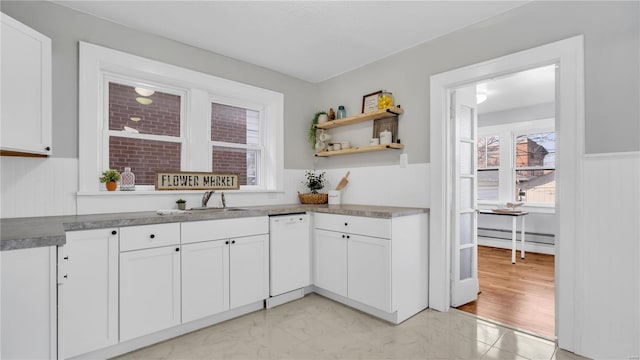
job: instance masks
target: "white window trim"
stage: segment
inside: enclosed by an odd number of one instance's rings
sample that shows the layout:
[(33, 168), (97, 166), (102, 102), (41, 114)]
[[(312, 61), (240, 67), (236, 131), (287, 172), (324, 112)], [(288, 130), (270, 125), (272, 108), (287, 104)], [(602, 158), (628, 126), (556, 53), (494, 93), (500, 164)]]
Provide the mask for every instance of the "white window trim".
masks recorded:
[(204, 126), (210, 123), (210, 104), (209, 109), (198, 106), (212, 98), (245, 104), (252, 104), (252, 108), (259, 108), (265, 124), (264, 162), (261, 164), (263, 184), (257, 189), (252, 186), (246, 191), (283, 191), (283, 171), (284, 167), (283, 132), (284, 96), (280, 93), (133, 55), (80, 41), (79, 78), (79, 195), (93, 195), (101, 192), (102, 187), (97, 178), (108, 165), (103, 163), (102, 152), (104, 113), (104, 86), (105, 76), (111, 78), (115, 74), (128, 78), (185, 89), (186, 93), (183, 106), (189, 120), (183, 127), (183, 140), (189, 143), (188, 150), (184, 151), (186, 158), (182, 163), (182, 170), (201, 171), (211, 171), (210, 138), (202, 137)]
[[(478, 137), (482, 137), (496, 135), (500, 137), (499, 196), (499, 200), (478, 200), (478, 205), (483, 205), (483, 207), (490, 205), (503, 205), (507, 202), (514, 201), (515, 187), (515, 140), (517, 136), (534, 133), (549, 132), (555, 132), (555, 118), (546, 118), (535, 120), (488, 126), (478, 127)], [(550, 211), (555, 211), (555, 204), (527, 203), (525, 207), (533, 212), (540, 212), (547, 213)]]

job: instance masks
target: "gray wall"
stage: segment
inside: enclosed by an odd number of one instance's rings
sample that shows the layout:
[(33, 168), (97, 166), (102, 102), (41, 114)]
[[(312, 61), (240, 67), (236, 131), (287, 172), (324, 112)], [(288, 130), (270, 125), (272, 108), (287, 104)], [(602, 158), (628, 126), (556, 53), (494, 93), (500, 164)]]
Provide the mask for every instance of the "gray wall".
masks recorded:
[(306, 168), (310, 162), (312, 151), (306, 144), (306, 133), (308, 121), (313, 115), (313, 108), (311, 100), (316, 98), (318, 91), (316, 85), (269, 70), (161, 37), (138, 31), (48, 2), (16, 1), (6, 1), (2, 0), (0, 10), (4, 13), (44, 34), (52, 39), (53, 63), (53, 148), (55, 157), (78, 158), (78, 41), (84, 41), (209, 74), (269, 89), (283, 93), (285, 97), (285, 107), (284, 111), (285, 163), (285, 168)]
[(56, 157), (78, 157), (77, 135), (78, 123), (77, 85), (78, 41), (81, 40), (234, 80), (282, 92), (285, 96), (285, 168), (331, 168), (357, 166), (397, 164), (399, 152), (388, 152), (315, 159), (306, 140), (306, 133), (310, 119), (316, 110), (346, 105), (349, 113), (359, 113), (363, 94), (382, 89), (391, 90), (406, 112), (400, 120), (399, 136), (407, 147), (410, 163), (429, 163), (429, 76), (439, 73), (581, 34), (585, 36), (586, 147), (588, 153), (596, 153), (640, 150), (640, 135), (639, 2), (534, 2), (453, 33), (406, 50), (392, 56), (318, 84), (312, 84), (259, 67), (156, 36), (137, 31), (47, 2), (29, 2), (1, 1), (1, 11), (53, 38), (54, 99), (53, 108), (54, 134), (54, 152)]
[(478, 113), (478, 127), (508, 124), (512, 123), (551, 118), (555, 118), (555, 103), (550, 103), (540, 104), (529, 106), (486, 113)]
[[(335, 107), (341, 103), (356, 112), (360, 110), (362, 95), (381, 89), (390, 90), (406, 111), (399, 123), (399, 136), (406, 145), (410, 163), (429, 162), (429, 76), (578, 35), (584, 34), (585, 43), (586, 153), (599, 153), (640, 150), (640, 77), (639, 64), (640, 2), (624, 2), (534, 2), (482, 22), (409, 49), (321, 83), (319, 108)], [(375, 153), (331, 158), (322, 164), (329, 168), (338, 167), (360, 166), (362, 162), (395, 163), (398, 157), (379, 156)]]

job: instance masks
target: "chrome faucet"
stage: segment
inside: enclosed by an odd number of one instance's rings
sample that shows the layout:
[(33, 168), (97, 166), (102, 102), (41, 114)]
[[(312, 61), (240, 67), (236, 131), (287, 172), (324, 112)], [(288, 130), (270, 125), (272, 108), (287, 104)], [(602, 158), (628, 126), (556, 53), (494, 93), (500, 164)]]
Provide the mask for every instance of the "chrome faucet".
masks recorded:
[(210, 198), (215, 192), (215, 190), (211, 190), (213, 191), (206, 191), (203, 196), (202, 199), (202, 208), (207, 207), (207, 204)]
[(226, 208), (226, 205), (225, 196), (224, 192), (221, 192), (221, 199), (222, 207), (225, 208)]

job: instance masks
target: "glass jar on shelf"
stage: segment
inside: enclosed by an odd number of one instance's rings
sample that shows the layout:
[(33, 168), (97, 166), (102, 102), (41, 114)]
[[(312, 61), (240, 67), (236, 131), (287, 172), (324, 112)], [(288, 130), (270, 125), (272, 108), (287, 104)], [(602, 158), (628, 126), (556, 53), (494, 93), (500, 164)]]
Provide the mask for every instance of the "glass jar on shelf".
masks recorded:
[(394, 102), (392, 92), (382, 91), (378, 96), (378, 109), (385, 109), (390, 108), (394, 106)]

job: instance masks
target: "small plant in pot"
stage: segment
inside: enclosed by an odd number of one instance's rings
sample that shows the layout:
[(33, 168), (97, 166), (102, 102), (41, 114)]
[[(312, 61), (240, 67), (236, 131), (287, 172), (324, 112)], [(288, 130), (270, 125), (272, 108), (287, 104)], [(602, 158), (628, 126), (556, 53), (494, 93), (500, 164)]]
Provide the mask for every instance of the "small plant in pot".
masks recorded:
[(303, 194), (299, 193), (299, 198), (302, 204), (323, 204), (327, 203), (328, 199), (328, 194), (322, 194), (317, 191), (324, 188), (326, 182), (325, 171), (318, 173), (314, 170), (306, 170), (305, 173), (305, 178), (304, 185), (309, 189), (310, 193)]
[(186, 200), (179, 198), (181, 199), (176, 200), (176, 203), (178, 207), (178, 209), (183, 210), (187, 209), (186, 208)]
[(120, 179), (120, 175), (117, 171), (112, 169), (108, 169), (101, 174), (103, 175), (99, 178), (100, 182), (105, 183), (106, 187), (108, 191), (115, 191), (117, 186), (117, 183)]

